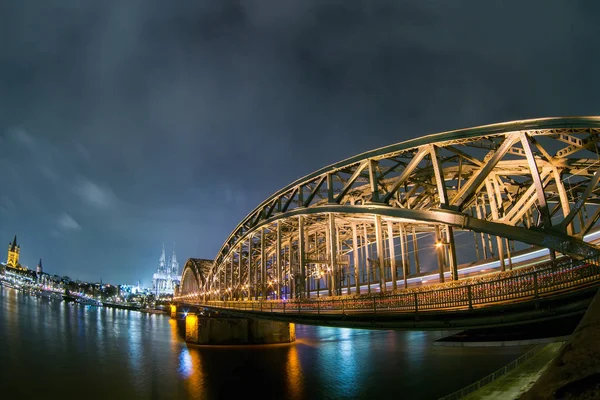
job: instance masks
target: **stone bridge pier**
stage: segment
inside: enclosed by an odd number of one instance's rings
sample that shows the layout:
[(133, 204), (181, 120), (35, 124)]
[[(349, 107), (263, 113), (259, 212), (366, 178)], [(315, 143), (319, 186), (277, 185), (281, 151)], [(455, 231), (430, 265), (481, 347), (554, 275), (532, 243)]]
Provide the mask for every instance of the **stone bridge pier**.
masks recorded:
[(271, 344), (290, 343), (295, 341), (295, 325), (291, 323), (252, 318), (248, 318), (227, 316), (216, 312), (207, 311), (201, 308), (171, 305), (171, 317), (182, 322), (181, 328), (185, 327), (185, 339), (187, 343), (206, 345), (264, 344)]

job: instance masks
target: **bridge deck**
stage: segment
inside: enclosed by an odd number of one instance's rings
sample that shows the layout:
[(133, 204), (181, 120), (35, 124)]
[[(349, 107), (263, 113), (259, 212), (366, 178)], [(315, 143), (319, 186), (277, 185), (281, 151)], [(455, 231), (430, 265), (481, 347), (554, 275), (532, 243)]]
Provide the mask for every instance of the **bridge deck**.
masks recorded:
[[(452, 319), (469, 319), (473, 316), (488, 318), (495, 313), (500, 313), (490, 320), (489, 324), (507, 323), (512, 319), (503, 313), (509, 309), (521, 318), (549, 318), (583, 311), (589, 302), (588, 292), (600, 284), (600, 264), (596, 258), (579, 261), (564, 258), (558, 261), (510, 271), (429, 286), (404, 289), (388, 294), (358, 295), (316, 299), (245, 301), (202, 301), (198, 298), (186, 297), (180, 299), (180, 304), (199, 307), (207, 307), (231, 313), (300, 321), (327, 321), (339, 324), (340, 319), (360, 325), (360, 318), (370, 322), (376, 319), (405, 326), (410, 325), (416, 326), (414, 315), (418, 315), (420, 319), (419, 327), (436, 326), (435, 319), (448, 320), (445, 316), (452, 315)], [(547, 309), (539, 308), (540, 303), (549, 304), (553, 311), (549, 314)], [(428, 313), (434, 318), (424, 324)], [(397, 317), (408, 314), (409, 319)]]

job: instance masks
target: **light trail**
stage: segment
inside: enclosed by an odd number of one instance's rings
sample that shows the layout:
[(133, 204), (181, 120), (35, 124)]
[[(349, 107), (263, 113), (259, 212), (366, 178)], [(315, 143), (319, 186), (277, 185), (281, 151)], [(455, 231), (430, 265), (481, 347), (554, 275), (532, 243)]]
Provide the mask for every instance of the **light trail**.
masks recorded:
[[(540, 249), (516, 256), (510, 258), (513, 264), (519, 264), (515, 269), (523, 268), (532, 265), (545, 261), (538, 259), (549, 256), (549, 249)], [(469, 267), (465, 267), (458, 270), (459, 275), (464, 277), (465, 273), (480, 272), (489, 269), (495, 269), (500, 267), (500, 259), (482, 264)], [(435, 272), (427, 275), (409, 278), (407, 280), (408, 285), (419, 283), (425, 283), (432, 280), (439, 282), (439, 272)], [(378, 282), (369, 284), (360, 285), (361, 293), (368, 291), (368, 285), (371, 289), (371, 293), (380, 291)], [(593, 243), (600, 239), (600, 230), (584, 236), (584, 241)], [(328, 289), (326, 289), (316, 290), (309, 292), (316, 297), (328, 296)], [(404, 286), (404, 280), (400, 279), (396, 281), (397, 287)], [(386, 288), (391, 290), (393, 286), (393, 282), (386, 282)], [(444, 278), (450, 278), (452, 274), (448, 271), (444, 271)], [(354, 285), (350, 290), (351, 294), (356, 292)], [(347, 287), (343, 287), (341, 293), (347, 293)], [(537, 261), (526, 264), (521, 264), (521, 263), (531, 260)], [(508, 257), (504, 260), (508, 263)]]

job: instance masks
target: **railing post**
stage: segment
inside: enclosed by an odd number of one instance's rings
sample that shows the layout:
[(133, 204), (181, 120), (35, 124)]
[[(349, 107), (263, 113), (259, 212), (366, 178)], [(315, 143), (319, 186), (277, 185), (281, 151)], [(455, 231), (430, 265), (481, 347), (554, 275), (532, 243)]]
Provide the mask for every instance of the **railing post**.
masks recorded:
[(272, 314), (273, 310), (273, 302), (271, 302), (270, 305), (270, 311)]
[(419, 312), (418, 311), (418, 293), (416, 292), (414, 293), (414, 297), (415, 313)]
[(300, 314), (300, 302), (298, 302), (298, 314)]
[(319, 316), (320, 313), (320, 300), (317, 300), (317, 310)]
[(344, 299), (341, 300), (342, 304), (342, 315), (346, 314), (345, 313), (345, 304)]
[(264, 311), (263, 310), (263, 302), (261, 299), (260, 304), (260, 312)]
[(467, 285), (468, 295), (468, 300), (469, 310), (471, 310), (473, 309), (472, 298), (472, 285)]
[(536, 300), (539, 296), (538, 290), (538, 275), (537, 271), (534, 271), (533, 277), (534, 285), (534, 298), (536, 298)]
[(283, 312), (285, 315), (286, 311), (286, 302), (284, 302), (283, 305)]
[(375, 315), (376, 313), (376, 299), (377, 298), (373, 297), (373, 311)]

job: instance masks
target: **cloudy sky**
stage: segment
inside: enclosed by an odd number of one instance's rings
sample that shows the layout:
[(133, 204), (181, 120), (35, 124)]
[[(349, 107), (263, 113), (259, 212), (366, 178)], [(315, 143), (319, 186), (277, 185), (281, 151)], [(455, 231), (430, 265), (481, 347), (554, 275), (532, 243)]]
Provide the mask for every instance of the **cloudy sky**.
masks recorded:
[(92, 0), (3, 0), (0, 4), (0, 239), (8, 243), (16, 233), (22, 248), (22, 263), (33, 267), (42, 256), (46, 271), (85, 280), (149, 284), (163, 243), (170, 252), (174, 242), (181, 265), (189, 257), (213, 258), (229, 233), (259, 202), (287, 183), (323, 166), (373, 148), (430, 133), (514, 119), (599, 113), (600, 30), (598, 2), (546, 0), (542, 8), (539, 1), (263, 0), (234, 1)]

